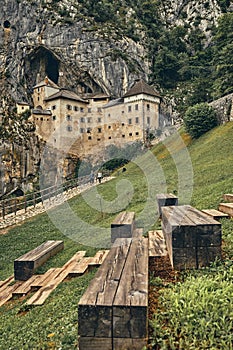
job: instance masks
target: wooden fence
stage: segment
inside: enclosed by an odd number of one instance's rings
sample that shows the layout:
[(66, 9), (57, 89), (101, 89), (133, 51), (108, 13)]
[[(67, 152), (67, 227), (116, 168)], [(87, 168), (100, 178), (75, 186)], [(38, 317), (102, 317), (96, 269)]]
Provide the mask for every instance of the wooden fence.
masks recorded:
[(53, 186), (34, 192), (29, 193), (19, 197), (11, 197), (0, 201), (0, 218), (5, 219), (6, 215), (13, 213), (16, 215), (19, 210), (23, 210), (26, 212), (28, 207), (32, 207), (35, 208), (37, 204), (46, 200), (51, 200), (55, 198), (60, 194), (68, 190), (88, 183), (89, 181), (89, 176), (84, 176), (67, 181), (60, 185)]

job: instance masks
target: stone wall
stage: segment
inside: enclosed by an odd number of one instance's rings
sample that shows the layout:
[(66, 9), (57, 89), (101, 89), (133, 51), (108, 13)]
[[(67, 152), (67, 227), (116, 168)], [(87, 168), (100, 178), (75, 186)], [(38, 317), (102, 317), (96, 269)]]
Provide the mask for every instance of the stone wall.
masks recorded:
[(229, 121), (233, 121), (233, 102), (232, 104), (233, 98), (233, 93), (232, 93), (210, 103), (210, 104), (216, 111), (218, 119), (221, 124), (226, 122)]

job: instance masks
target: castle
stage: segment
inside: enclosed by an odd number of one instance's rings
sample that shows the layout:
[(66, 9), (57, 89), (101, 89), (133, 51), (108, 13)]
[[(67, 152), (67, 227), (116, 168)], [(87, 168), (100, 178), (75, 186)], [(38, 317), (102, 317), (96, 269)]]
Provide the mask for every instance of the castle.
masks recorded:
[(70, 154), (77, 155), (82, 158), (90, 154), (94, 154), (99, 150), (111, 144), (121, 146), (127, 143), (138, 141), (145, 143), (149, 134), (154, 134), (159, 126), (159, 109), (161, 98), (158, 92), (151, 87), (142, 80), (138, 80), (121, 98), (113, 99), (105, 93), (93, 94), (83, 94), (81, 97), (74, 92), (60, 87), (47, 77), (43, 81), (33, 87), (33, 104), (32, 117), (36, 126), (36, 133), (45, 141), (55, 148), (61, 149)]

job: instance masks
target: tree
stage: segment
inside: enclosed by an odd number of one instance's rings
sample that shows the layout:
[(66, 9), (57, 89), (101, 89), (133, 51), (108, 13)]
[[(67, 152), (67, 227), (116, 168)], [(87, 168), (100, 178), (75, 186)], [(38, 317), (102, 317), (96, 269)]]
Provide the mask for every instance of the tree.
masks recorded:
[(216, 114), (213, 108), (206, 103), (202, 103), (195, 105), (188, 108), (185, 114), (184, 121), (185, 128), (187, 132), (191, 135), (192, 138), (197, 138), (213, 128), (218, 125), (218, 122)]

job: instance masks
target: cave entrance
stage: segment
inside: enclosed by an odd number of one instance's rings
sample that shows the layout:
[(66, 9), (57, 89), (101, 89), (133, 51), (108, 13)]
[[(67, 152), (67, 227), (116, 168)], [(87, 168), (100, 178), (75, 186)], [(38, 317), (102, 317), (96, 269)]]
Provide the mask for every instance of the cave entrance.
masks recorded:
[(47, 52), (46, 62), (46, 66), (45, 70), (46, 74), (53, 82), (57, 84), (58, 83), (59, 75), (59, 63), (57, 59), (48, 51)]
[(57, 84), (58, 83), (59, 75), (59, 67), (60, 63), (58, 59), (48, 50), (43, 47), (40, 47), (30, 55), (29, 58), (30, 65), (29, 72), (34, 74), (34, 79), (32, 80), (36, 80), (36, 75), (39, 74), (41, 80), (43, 80), (45, 76), (49, 76), (47, 77), (53, 81), (53, 82)]
[(9, 29), (11, 26), (10, 22), (7, 20), (5, 20), (3, 24), (3, 26), (5, 29)]

